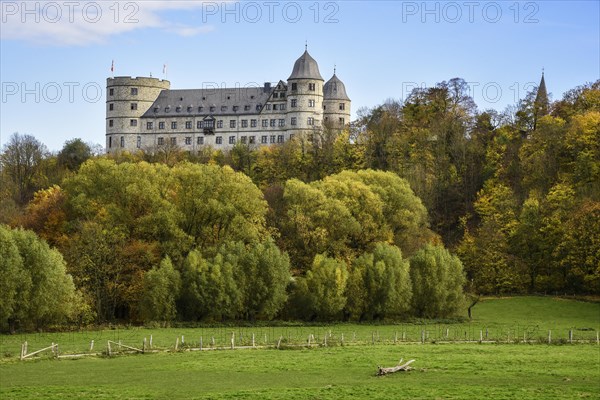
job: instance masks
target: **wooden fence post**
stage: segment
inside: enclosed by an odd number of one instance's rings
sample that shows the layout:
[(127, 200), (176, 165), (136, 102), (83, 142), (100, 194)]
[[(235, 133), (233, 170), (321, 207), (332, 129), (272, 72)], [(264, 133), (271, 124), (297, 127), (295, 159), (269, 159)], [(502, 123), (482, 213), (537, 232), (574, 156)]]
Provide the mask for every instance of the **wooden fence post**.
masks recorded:
[(111, 345), (109, 340), (107, 343), (107, 351), (109, 358), (112, 354), (111, 349)]
[(153, 347), (153, 336), (151, 333), (150, 338), (150, 340), (149, 345), (151, 350)]
[(234, 350), (235, 346), (235, 334), (236, 333), (232, 332), (231, 341), (231, 349)]
[(482, 343), (483, 339), (483, 332), (484, 331), (480, 330), (480, 338), (479, 342)]
[(569, 330), (569, 343), (573, 344), (572, 343), (573, 339), (573, 330)]
[(341, 333), (341, 344), (343, 347), (344, 343), (344, 333)]
[(280, 347), (281, 342), (283, 338), (281, 335), (280, 337), (277, 344), (277, 349), (281, 348)]
[(252, 346), (254, 349), (255, 345), (255, 335), (253, 332), (252, 337)]
[(424, 343), (425, 341), (425, 332), (423, 329), (421, 332), (421, 343)]
[(94, 340), (91, 340), (90, 346), (90, 350), (89, 350), (90, 352), (93, 351), (94, 345)]
[(199, 345), (200, 350), (202, 350), (203, 346), (203, 340), (202, 336), (200, 336)]
[(548, 333), (548, 344), (551, 344), (551, 330), (549, 330)]
[(176, 340), (175, 347), (175, 351), (178, 351), (179, 343), (179, 337), (177, 337)]

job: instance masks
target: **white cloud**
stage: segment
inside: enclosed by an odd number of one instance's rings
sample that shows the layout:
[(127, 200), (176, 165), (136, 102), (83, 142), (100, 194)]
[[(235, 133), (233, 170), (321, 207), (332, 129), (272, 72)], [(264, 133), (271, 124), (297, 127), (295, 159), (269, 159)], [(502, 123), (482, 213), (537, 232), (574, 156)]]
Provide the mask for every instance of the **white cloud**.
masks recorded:
[(0, 4), (1, 20), (0, 39), (5, 40), (15, 40), (44, 45), (67, 46), (83, 46), (92, 44), (105, 43), (112, 36), (143, 29), (156, 29), (182, 36), (193, 36), (211, 31), (213, 27), (206, 24), (195, 26), (187, 25), (172, 21), (164, 14), (174, 11), (195, 11), (201, 13), (208, 3), (215, 4), (214, 2), (196, 1), (76, 1), (67, 0), (61, 1), (10, 1), (2, 0)]

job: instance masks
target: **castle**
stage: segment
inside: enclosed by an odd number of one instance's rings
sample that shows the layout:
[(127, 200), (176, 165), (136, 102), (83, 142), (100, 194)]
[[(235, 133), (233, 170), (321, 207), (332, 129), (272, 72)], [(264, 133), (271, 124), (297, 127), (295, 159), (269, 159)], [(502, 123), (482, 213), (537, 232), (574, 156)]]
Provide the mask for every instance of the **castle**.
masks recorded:
[(125, 150), (131, 152), (142, 150), (153, 152), (164, 146), (176, 146), (185, 151), (193, 152), (204, 146), (210, 146), (216, 149), (229, 149), (238, 143), (260, 146), (286, 142), (296, 134), (322, 129), (323, 124), (340, 129), (350, 122), (351, 104), (343, 83), (335, 74), (325, 83), (319, 71), (318, 64), (306, 50), (295, 62), (292, 72), (287, 81), (280, 80), (277, 84), (265, 83), (263, 87), (193, 89), (171, 90), (169, 81), (149, 77), (116, 77), (107, 79), (106, 132), (106, 153), (114, 153)]

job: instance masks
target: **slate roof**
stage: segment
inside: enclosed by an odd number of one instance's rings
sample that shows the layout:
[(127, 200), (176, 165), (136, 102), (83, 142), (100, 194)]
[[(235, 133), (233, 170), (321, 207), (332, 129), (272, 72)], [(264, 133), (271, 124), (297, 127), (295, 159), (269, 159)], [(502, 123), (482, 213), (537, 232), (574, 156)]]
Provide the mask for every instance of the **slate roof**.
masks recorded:
[(189, 89), (179, 90), (163, 90), (150, 108), (143, 114), (142, 118), (190, 116), (249, 115), (259, 113), (273, 92), (275, 87), (266, 87)]
[(333, 77), (324, 84), (323, 89), (323, 93), (324, 99), (346, 100), (350, 100), (346, 92), (345, 86), (341, 80), (337, 77), (335, 73), (334, 73)]
[(323, 79), (319, 71), (318, 64), (310, 54), (305, 50), (301, 57), (297, 59), (294, 65), (293, 70), (288, 80), (293, 79), (315, 79), (323, 81)]

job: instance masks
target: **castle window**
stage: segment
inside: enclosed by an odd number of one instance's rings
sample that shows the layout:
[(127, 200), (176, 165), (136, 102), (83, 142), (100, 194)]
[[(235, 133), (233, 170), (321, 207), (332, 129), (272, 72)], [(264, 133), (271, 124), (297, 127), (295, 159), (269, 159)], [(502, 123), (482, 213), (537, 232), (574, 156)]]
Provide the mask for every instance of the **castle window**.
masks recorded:
[(109, 146), (107, 147), (112, 148), (112, 137), (109, 137)]
[(278, 124), (279, 127), (284, 127), (285, 125), (285, 119), (279, 119)]
[(256, 107), (256, 111), (261, 111), (261, 104), (257, 104)]
[(131, 110), (137, 110), (138, 108), (138, 104), (136, 103), (131, 103), (130, 106)]
[(163, 137), (159, 137), (157, 140), (157, 144), (160, 146), (164, 145), (164, 139)]
[(290, 141), (291, 140), (294, 138), (294, 134), (290, 134), (289, 137)]
[(109, 96), (114, 96), (114, 88), (110, 88), (112, 89), (109, 89)]
[(315, 101), (316, 100), (310, 99), (308, 101), (308, 106), (311, 107), (315, 107)]
[(297, 99), (292, 99), (291, 102), (290, 106), (293, 108), (297, 107)]
[(175, 121), (171, 122), (171, 129), (177, 129), (177, 123), (178, 122)]
[(276, 135), (271, 135), (270, 138), (270, 143), (275, 143), (276, 141)]
[(176, 108), (176, 112), (178, 113), (181, 112), (182, 107), (181, 106), (177, 106)]
[(241, 136), (240, 140), (242, 144), (246, 144), (247, 142), (247, 137), (245, 136)]
[(345, 103), (340, 103), (339, 106), (339, 110), (343, 110), (341, 111), (345, 110)]
[(279, 105), (279, 109), (283, 111), (284, 110), (286, 109), (286, 104), (284, 103)]
[(223, 112), (227, 110), (227, 106), (221, 106), (221, 111)]
[(217, 123), (217, 128), (223, 128), (223, 122), (222, 120), (218, 120)]
[(271, 110), (271, 104), (268, 104), (264, 107), (266, 107), (266, 110)]
[(109, 119), (109, 127), (113, 127), (114, 123), (115, 122), (111, 119), (110, 121)]
[(255, 144), (255, 136), (250, 136), (249, 139), (249, 144)]
[(237, 106), (233, 106), (233, 111), (236, 112), (238, 111), (239, 107)]
[(136, 146), (139, 150), (141, 147), (141, 136), (137, 136), (137, 141)]
[(284, 98), (285, 96), (285, 92), (281, 92), (283, 93), (280, 93), (280, 98)]
[(249, 111), (250, 109), (250, 105), (245, 105), (244, 108), (245, 111)]
[(192, 129), (192, 121), (186, 121), (185, 125), (186, 129)]
[(290, 123), (292, 126), (296, 126), (297, 124), (297, 119), (296, 117), (292, 117)]
[(312, 117), (308, 117), (307, 122), (308, 125), (310, 126), (314, 125), (314, 118)]
[(292, 91), (297, 91), (297, 83), (292, 83), (291, 88)]
[(215, 106), (211, 106), (210, 108), (210, 112), (214, 112), (216, 107)]
[(204, 128), (204, 122), (202, 121), (197, 121), (197, 129), (201, 129)]
[(171, 145), (176, 145), (177, 143), (177, 138), (175, 137), (171, 137), (170, 140)]
[(200, 106), (199, 108), (198, 106), (198, 112), (202, 112), (204, 107)]
[(277, 138), (277, 143), (283, 143), (284, 141), (284, 136), (282, 135), (278, 135)]
[(130, 126), (132, 127), (136, 127), (137, 125), (137, 120), (135, 119), (131, 119), (130, 122)]
[(185, 144), (187, 145), (191, 145), (192, 143), (192, 138), (190, 137), (185, 137)]
[(154, 113), (157, 113), (159, 111), (159, 107), (154, 107)]
[(115, 104), (111, 103), (109, 105), (109, 111), (113, 111), (114, 109), (114, 105)]
[(273, 95), (273, 98), (278, 98), (279, 97), (277, 92), (276, 91)]
[(236, 140), (235, 136), (229, 136), (229, 144), (235, 144)]
[(268, 142), (268, 137), (266, 135), (262, 135), (264, 136), (261, 136), (261, 143), (263, 144), (267, 144)]
[(271, 119), (270, 122), (270, 127), (275, 127), (276, 125), (276, 119)]
[(138, 95), (138, 88), (131, 88), (131, 95), (136, 96)]
[(257, 120), (255, 119), (251, 119), (251, 126), (252, 128), (256, 128), (257, 126)]
[(273, 110), (278, 110), (278, 104), (273, 104)]
[(170, 106), (166, 106), (168, 107), (165, 107), (165, 112), (168, 113), (170, 112)]
[(122, 148), (125, 147), (125, 140), (123, 136), (121, 136), (120, 139), (120, 145)]
[(234, 120), (230, 120), (230, 128), (235, 128), (236, 126), (236, 121)]
[(315, 91), (315, 83), (309, 83), (309, 91)]
[(187, 108), (187, 112), (191, 112), (192, 110), (192, 106), (188, 106)]
[(152, 130), (153, 128), (153, 122), (147, 122), (146, 129), (148, 130)]
[(267, 119), (263, 119), (262, 122), (262, 127), (268, 127), (269, 121)]
[(339, 123), (343, 125), (345, 124), (345, 119), (343, 118), (339, 118)]
[(323, 110), (326, 110), (326, 105), (323, 105)]
[(242, 120), (241, 123), (241, 127), (243, 128), (247, 128), (248, 126), (248, 120)]
[(159, 130), (164, 130), (165, 128), (165, 123), (166, 122), (162, 121), (160, 122), (159, 123)]
[(215, 143), (219, 145), (223, 144), (222, 143), (222, 138), (221, 136), (217, 136), (215, 140)]
[(199, 145), (203, 145), (204, 143), (204, 138), (203, 136), (199, 136), (198, 138), (197, 136), (197, 144)]
[(214, 128), (214, 119), (208, 119), (204, 121), (204, 127), (212, 129)]

